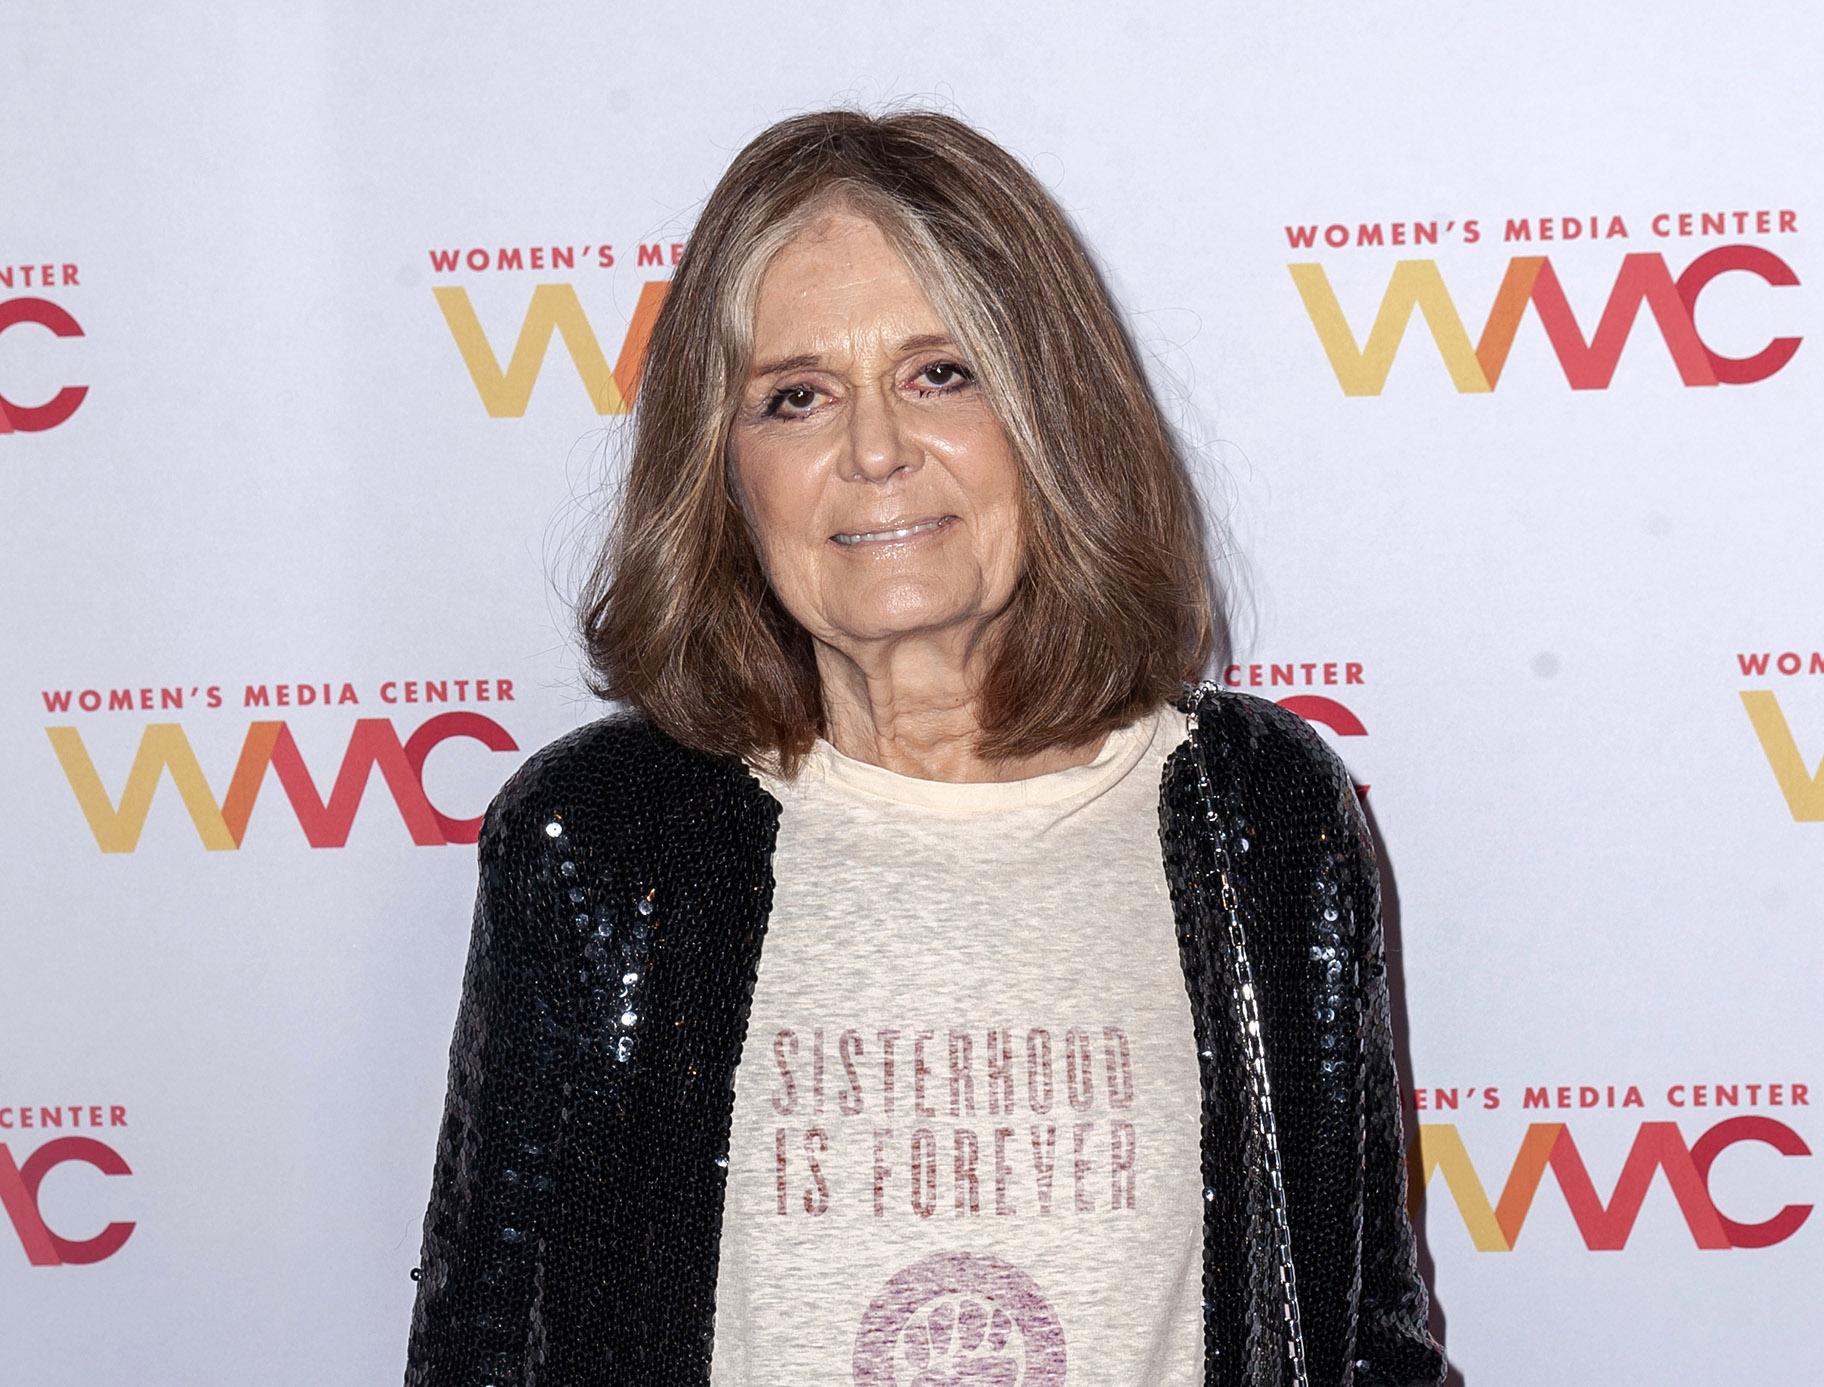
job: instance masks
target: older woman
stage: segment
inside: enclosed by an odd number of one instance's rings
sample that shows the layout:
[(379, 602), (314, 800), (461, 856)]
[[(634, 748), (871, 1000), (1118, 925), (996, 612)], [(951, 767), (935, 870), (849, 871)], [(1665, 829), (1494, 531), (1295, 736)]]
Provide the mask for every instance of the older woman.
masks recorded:
[(406, 1381), (421, 1384), (1436, 1384), (1444, 1374), (1409, 1224), (1375, 864), (1350, 777), (1310, 727), (1274, 704), (1199, 680), (1217, 641), (1205, 535), (1192, 483), (1090, 258), (1029, 171), (980, 133), (942, 114), (833, 111), (784, 120), (746, 146), (708, 199), (650, 339), (626, 493), (582, 610), (596, 693), (627, 705), (552, 742), (525, 761), (489, 805), (479, 843), (480, 883), (418, 1276)]

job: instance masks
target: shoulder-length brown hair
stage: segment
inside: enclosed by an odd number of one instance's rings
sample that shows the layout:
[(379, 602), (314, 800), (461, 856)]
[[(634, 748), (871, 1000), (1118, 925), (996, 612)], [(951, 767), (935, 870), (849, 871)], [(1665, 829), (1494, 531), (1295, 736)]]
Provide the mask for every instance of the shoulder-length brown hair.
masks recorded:
[(811, 639), (772, 594), (730, 482), (727, 443), (751, 360), (753, 315), (760, 280), (776, 251), (833, 206), (871, 219), (903, 258), (960, 347), (1022, 467), (1022, 567), (1008, 611), (993, 622), (975, 705), (979, 755), (992, 760), (1084, 744), (1159, 705), (1201, 674), (1221, 630), (1203, 512), (1187, 467), (1144, 374), (1135, 348), (1085, 248), (1047, 192), (1015, 157), (967, 124), (937, 111), (905, 110), (879, 116), (837, 108), (788, 118), (766, 129), (737, 154), (702, 208), (653, 327), (638, 384), (629, 467), (616, 514), (577, 603), (590, 690), (635, 705), (676, 740), (712, 754), (753, 758), (793, 777), (825, 722)]

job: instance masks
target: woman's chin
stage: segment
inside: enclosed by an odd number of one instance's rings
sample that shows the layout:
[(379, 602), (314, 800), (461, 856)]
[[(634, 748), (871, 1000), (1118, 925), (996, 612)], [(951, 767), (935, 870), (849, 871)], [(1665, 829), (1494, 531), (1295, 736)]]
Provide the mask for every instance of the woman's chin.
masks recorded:
[(876, 642), (915, 639), (922, 636), (956, 635), (959, 628), (980, 619), (980, 613), (954, 603), (932, 603), (853, 613), (841, 626), (842, 635), (852, 642)]

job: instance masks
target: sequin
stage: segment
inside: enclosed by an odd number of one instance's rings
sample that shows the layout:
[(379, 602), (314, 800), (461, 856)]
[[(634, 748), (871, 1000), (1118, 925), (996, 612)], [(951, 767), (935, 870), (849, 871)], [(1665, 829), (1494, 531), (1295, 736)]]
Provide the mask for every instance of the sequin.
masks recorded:
[[(619, 709), (534, 751), (488, 805), (478, 844), (479, 880), (420, 1255), (407, 1353), (406, 1387), (707, 1384), (735, 1077), (773, 894), (772, 858), (780, 806), (740, 764), (681, 747), (633, 709)], [(1205, 1383), (1219, 1387), (1421, 1387), (1443, 1381), (1446, 1359), (1426, 1328), (1428, 1301), (1405, 1208), (1405, 1166), (1374, 858), (1353, 784), (1338, 758), (1305, 722), (1272, 702), (1205, 682), (1175, 698), (1193, 730), (1167, 760), (1159, 795), (1159, 833), (1202, 1074), (1201, 1202)]]

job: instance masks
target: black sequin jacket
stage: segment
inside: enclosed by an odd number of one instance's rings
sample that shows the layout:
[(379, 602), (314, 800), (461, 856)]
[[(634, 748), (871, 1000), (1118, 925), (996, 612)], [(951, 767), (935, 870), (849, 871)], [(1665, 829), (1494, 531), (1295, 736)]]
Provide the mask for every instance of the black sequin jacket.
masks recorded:
[[(632, 709), (617, 709), (531, 754), (490, 803), (479, 835), (479, 885), (423, 1237), (405, 1380), (409, 1387), (566, 1387), (708, 1383), (735, 1072), (773, 895), (772, 856), (780, 805), (742, 764), (684, 748)], [(1160, 842), (1201, 1061), (1206, 1383), (1213, 1387), (1433, 1387), (1447, 1366), (1427, 1327), (1428, 1294), (1414, 1263), (1375, 860), (1357, 795), (1340, 761), (1308, 724), (1270, 701), (1203, 682), (1175, 697), (1192, 730), (1165, 763), (1159, 802)]]

